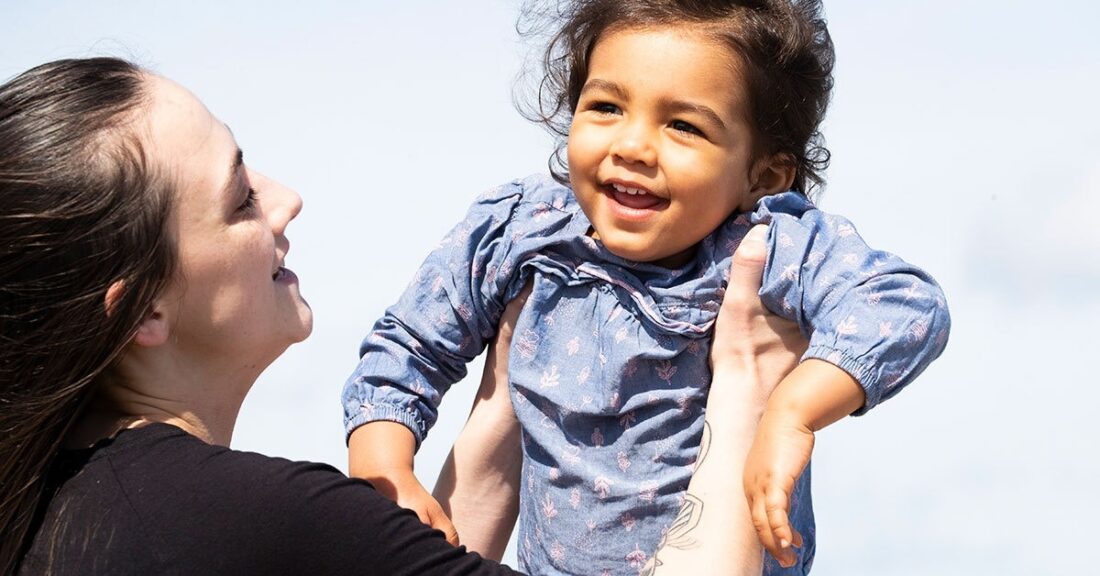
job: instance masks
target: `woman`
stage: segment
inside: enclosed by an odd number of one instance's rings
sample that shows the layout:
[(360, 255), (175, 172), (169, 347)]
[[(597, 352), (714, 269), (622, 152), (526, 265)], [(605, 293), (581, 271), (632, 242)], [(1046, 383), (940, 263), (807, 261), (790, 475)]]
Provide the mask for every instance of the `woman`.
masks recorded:
[[(228, 450), (240, 404), (259, 374), (289, 346), (309, 336), (313, 318), (285, 261), (289, 246), (284, 230), (302, 207), (298, 195), (247, 167), (230, 131), (184, 88), (116, 59), (56, 61), (30, 70), (0, 88), (0, 530), (0, 573), (370, 573), (393, 574), (512, 573), (457, 547), (373, 490), (367, 483), (350, 479), (329, 467)], [(766, 317), (754, 297), (752, 274), (734, 275), (741, 284), (724, 308), (719, 330), (754, 330), (759, 349), (715, 348), (715, 390), (711, 409), (729, 427), (714, 436), (712, 453), (729, 461), (700, 467), (688, 490), (715, 514), (687, 510), (700, 547), (686, 552), (672, 538), (649, 567), (683, 573), (693, 564), (715, 567), (716, 557), (745, 572), (759, 574), (760, 553), (738, 485), (755, 418), (777, 377), (753, 373), (753, 363), (789, 367), (792, 356), (784, 351), (766, 357), (759, 350), (777, 345), (783, 332), (752, 326)]]

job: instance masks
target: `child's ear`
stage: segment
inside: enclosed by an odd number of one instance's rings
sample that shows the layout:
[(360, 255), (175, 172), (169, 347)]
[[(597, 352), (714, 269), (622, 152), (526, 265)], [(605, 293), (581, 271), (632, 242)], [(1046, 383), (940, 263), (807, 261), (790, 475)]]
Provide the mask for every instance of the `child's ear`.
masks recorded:
[(789, 190), (793, 183), (796, 171), (796, 165), (793, 157), (786, 153), (779, 153), (760, 160), (756, 164), (751, 175), (751, 188), (742, 208), (746, 211), (751, 210), (761, 198)]
[[(171, 331), (164, 303), (163, 297), (156, 300), (142, 319), (132, 340), (135, 345), (146, 347), (155, 347), (167, 342)], [(104, 304), (107, 315), (112, 316), (126, 289), (124, 280), (118, 280), (110, 285), (105, 295)]]

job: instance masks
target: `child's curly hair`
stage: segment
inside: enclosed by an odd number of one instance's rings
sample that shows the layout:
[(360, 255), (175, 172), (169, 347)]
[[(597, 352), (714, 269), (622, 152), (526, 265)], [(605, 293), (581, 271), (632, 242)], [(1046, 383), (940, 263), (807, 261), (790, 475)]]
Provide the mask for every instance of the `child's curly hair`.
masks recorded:
[(529, 1), (521, 18), (521, 33), (535, 34), (558, 23), (542, 57), (542, 75), (534, 101), (519, 107), (527, 118), (545, 125), (558, 139), (558, 146), (548, 162), (555, 178), (566, 184), (569, 172), (563, 153), (573, 114), (588, 73), (588, 61), (595, 44), (608, 32), (641, 27), (687, 25), (713, 37), (742, 57), (753, 123), (757, 136), (756, 155), (789, 154), (797, 168), (792, 188), (806, 195), (822, 186), (830, 157), (819, 129), (827, 108), (833, 84), (834, 51), (820, 0), (578, 0), (548, 3)]

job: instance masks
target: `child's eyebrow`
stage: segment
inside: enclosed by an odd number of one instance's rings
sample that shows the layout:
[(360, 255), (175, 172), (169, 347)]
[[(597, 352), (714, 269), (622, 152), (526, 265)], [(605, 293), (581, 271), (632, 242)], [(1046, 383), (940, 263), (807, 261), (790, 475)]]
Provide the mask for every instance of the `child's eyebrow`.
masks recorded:
[(710, 107), (701, 104), (685, 101), (675, 100), (664, 103), (668, 110), (674, 113), (694, 113), (702, 116), (722, 130), (726, 130), (726, 125), (718, 114)]
[(582, 95), (590, 91), (595, 90), (607, 92), (618, 98), (625, 100), (628, 99), (628, 93), (623, 87), (616, 83), (611, 81), (599, 79), (589, 79), (584, 85), (580, 93)]

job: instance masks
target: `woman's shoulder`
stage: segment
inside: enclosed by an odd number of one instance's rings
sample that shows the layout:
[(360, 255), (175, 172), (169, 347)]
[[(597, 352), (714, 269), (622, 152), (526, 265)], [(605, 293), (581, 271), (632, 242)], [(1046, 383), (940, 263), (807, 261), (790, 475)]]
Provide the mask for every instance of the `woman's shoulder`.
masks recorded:
[[(89, 450), (63, 454), (54, 493), (24, 566), (34, 567), (45, 558), (73, 568), (58, 573), (85, 573), (78, 568), (91, 562), (104, 566), (134, 566), (121, 573), (138, 573), (144, 570), (181, 572), (193, 569), (200, 572), (232, 571), (240, 566), (261, 567), (277, 560), (288, 561), (280, 551), (299, 548), (290, 543), (309, 541), (321, 532), (336, 503), (317, 497), (317, 491), (338, 490), (340, 501), (356, 501), (368, 510), (379, 496), (366, 483), (351, 480), (329, 465), (283, 459), (210, 445), (178, 428), (160, 423), (125, 431)], [(277, 571), (287, 567), (272, 563), (268, 568)]]
[[(365, 483), (352, 480), (328, 464), (293, 460), (209, 444), (176, 427), (163, 424), (154, 424), (119, 436), (124, 442), (108, 455), (120, 486), (130, 494), (135, 506), (147, 507), (141, 512), (150, 516), (159, 514), (162, 508), (206, 507), (210, 517), (233, 523), (237, 517), (248, 523), (268, 515), (285, 516), (306, 500), (317, 486), (324, 484), (361, 484), (372, 496), (375, 492)], [(186, 496), (176, 497), (178, 491), (186, 491)]]

